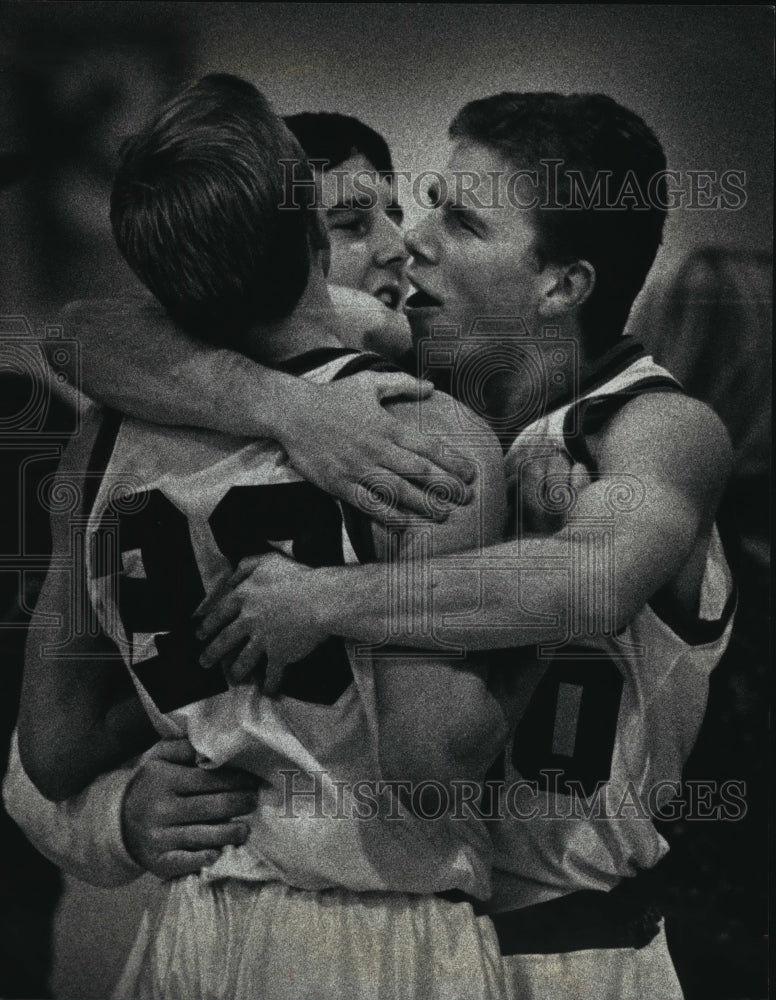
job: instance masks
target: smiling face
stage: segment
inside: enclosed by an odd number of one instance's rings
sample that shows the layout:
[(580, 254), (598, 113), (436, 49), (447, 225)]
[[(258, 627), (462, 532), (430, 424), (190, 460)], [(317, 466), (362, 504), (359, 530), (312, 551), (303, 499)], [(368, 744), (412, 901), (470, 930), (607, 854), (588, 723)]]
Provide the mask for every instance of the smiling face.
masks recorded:
[[(514, 172), (498, 153), (480, 144), (465, 142), (456, 145), (444, 175), (445, 189), (429, 192), (436, 208), (428, 211), (423, 221), (405, 235), (407, 248), (413, 257), (408, 275), (418, 291), (409, 298), (406, 309), (415, 341), (428, 336), (436, 326), (456, 326), (465, 338), (475, 320), (483, 318), (521, 318), (530, 333), (537, 331), (548, 277), (537, 254), (538, 234), (530, 213), (505, 196), (506, 179)], [(463, 189), (460, 178), (473, 175), (481, 179), (473, 197)], [(492, 185), (497, 177), (499, 186), (496, 192)]]
[(403, 304), (408, 288), (405, 270), (408, 255), (400, 228), (401, 212), (392, 202), (392, 190), (388, 179), (378, 179), (374, 168), (362, 154), (351, 157), (333, 169), (317, 173), (326, 224), (330, 241), (331, 260), (328, 278), (330, 283), (361, 290), (377, 298), (392, 309), (398, 309)]

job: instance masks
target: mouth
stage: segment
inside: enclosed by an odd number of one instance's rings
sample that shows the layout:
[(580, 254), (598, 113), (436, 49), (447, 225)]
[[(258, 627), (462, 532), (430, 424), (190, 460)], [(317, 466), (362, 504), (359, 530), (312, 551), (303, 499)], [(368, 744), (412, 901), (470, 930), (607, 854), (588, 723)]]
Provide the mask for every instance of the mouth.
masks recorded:
[(442, 303), (439, 299), (432, 295), (427, 291), (419, 286), (413, 280), (416, 290), (408, 298), (406, 302), (406, 308), (411, 310), (437, 308), (441, 307)]
[(401, 291), (397, 286), (391, 285), (380, 286), (372, 295), (390, 309), (396, 311), (401, 300)]

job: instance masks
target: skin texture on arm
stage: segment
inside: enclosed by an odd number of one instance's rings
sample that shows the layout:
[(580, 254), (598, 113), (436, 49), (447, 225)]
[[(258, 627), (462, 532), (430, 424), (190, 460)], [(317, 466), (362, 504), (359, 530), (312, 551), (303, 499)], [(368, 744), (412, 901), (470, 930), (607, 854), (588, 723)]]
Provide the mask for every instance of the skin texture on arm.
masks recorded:
[(155, 742), (158, 738), (139, 700), (116, 646), (102, 631), (83, 627), (75, 610), (88, 602), (84, 571), (71, 528), (74, 523), (84, 521), (83, 498), (84, 474), (99, 426), (99, 414), (86, 413), (79, 436), (67, 447), (57, 475), (81, 495), (76, 509), (69, 513), (52, 513), (52, 562), (29, 627), (19, 717), (19, 752), (24, 769), (44, 796), (57, 801), (76, 795), (99, 774), (117, 767)]
[(241, 845), (248, 835), (247, 823), (234, 818), (246, 815), (255, 810), (257, 777), (230, 767), (207, 771), (196, 766), (196, 754), (187, 739), (158, 741), (139, 761), (99, 776), (79, 794), (59, 802), (48, 801), (38, 791), (22, 767), (14, 735), (2, 796), (8, 813), (38, 850), (66, 873), (94, 886), (111, 887), (123, 885), (149, 872), (164, 880), (196, 872), (216, 861), (224, 845)]
[[(374, 676), (378, 731), (378, 751), (384, 778), (420, 782), (430, 779), (447, 784), (453, 781), (480, 781), (506, 739), (507, 731), (504, 712), (489, 686), (490, 676), (487, 656), (462, 650), (459, 659), (418, 655), (402, 657), (396, 647), (388, 657), (374, 653)], [(483, 424), (479, 435), (464, 448), (477, 470), (471, 503), (456, 507), (446, 521), (429, 527), (419, 518), (407, 520), (400, 532), (374, 525), (373, 532), (378, 557), (385, 563), (392, 555), (397, 557), (394, 580), (408, 571), (417, 558), (440, 556), (450, 552), (479, 550), (503, 538), (506, 518), (506, 499), (501, 448)], [(456, 404), (450, 397), (437, 393), (423, 405), (423, 425), (426, 433), (446, 436), (460, 429)], [(418, 420), (417, 406), (397, 403), (393, 409), (399, 419)], [(383, 610), (390, 608), (390, 592), (384, 592)]]
[[(405, 654), (390, 645), (367, 654), (373, 659), (379, 747), (383, 775), (390, 779), (417, 781), (432, 779), (443, 782), (480, 779), (506, 737), (504, 713), (489, 688), (488, 658), (468, 654), (465, 649), (444, 650), (431, 657), (415, 651)], [(418, 517), (393, 515), (385, 529), (372, 523), (377, 557), (395, 560), (391, 570), (399, 578), (420, 560), (459, 550), (481, 549), (503, 537), (506, 510), (502, 452), (497, 440), (484, 424), (462, 448), (476, 471), (471, 504), (457, 504), (446, 522), (433, 523)], [(203, 622), (199, 634), (212, 637), (222, 624), (226, 624), (202, 659), (207, 667), (234, 657), (235, 651), (243, 647), (230, 666), (233, 676), (242, 676), (257, 665), (257, 652), (251, 640), (254, 629), (261, 635), (261, 625), (251, 614), (251, 568), (258, 560), (254, 558), (243, 562), (229, 584), (202, 603)], [(424, 433), (448, 437), (460, 429), (458, 405), (449, 397), (438, 393), (422, 404)], [(385, 623), (395, 582), (382, 570), (382, 612)], [(433, 507), (436, 495), (456, 485), (434, 478), (427, 483), (428, 504)], [(399, 419), (418, 422), (418, 407), (404, 402), (393, 405)], [(264, 691), (276, 691), (281, 677), (269, 672)]]
[[(731, 462), (731, 447), (722, 423), (705, 405), (678, 394), (643, 395), (624, 406), (588, 443), (599, 473), (579, 492), (570, 517), (591, 523), (603, 517), (614, 531), (613, 587), (615, 596), (613, 628), (622, 627), (650, 599), (658, 602), (667, 593), (688, 615), (694, 612), (711, 527)], [(460, 643), (471, 649), (490, 649), (563, 641), (569, 636), (569, 619), (578, 595), (570, 588), (571, 532), (565, 527), (548, 536), (521, 538), (489, 547), (480, 553), (430, 559), (422, 592), (417, 576), (413, 584), (417, 607), (432, 606), (433, 629), (419, 630), (409, 615), (408, 627), (391, 635), (393, 643), (433, 648), (441, 642)], [(261, 622), (259, 644), (274, 670), (301, 657), (326, 634), (337, 634), (367, 642), (380, 642), (385, 636), (386, 567), (377, 565), (306, 570), (286, 560), (254, 568), (251, 603), (254, 620)], [(613, 508), (611, 490), (619, 482), (636, 483), (636, 502)], [(585, 575), (595, 585), (602, 585), (600, 564), (594, 558)]]
[(100, 776), (80, 794), (61, 802), (52, 802), (42, 796), (26, 774), (19, 758), (16, 734), (12, 739), (7, 772), (3, 784), (3, 799), (7, 812), (37, 850), (67, 874), (91, 885), (109, 887), (124, 885), (144, 874), (127, 852), (122, 832), (122, 803), (134, 769), (128, 766)]
[[(304, 478), (340, 499), (353, 502), (356, 486), (364, 480), (389, 474), (404, 510), (424, 512), (422, 491), (414, 481), (440, 469), (460, 475), (461, 457), (403, 422), (393, 419), (381, 404), (384, 399), (400, 396), (416, 399), (431, 393), (431, 386), (402, 374), (365, 372), (353, 377), (346, 388), (341, 381), (321, 386), (262, 366), (243, 355), (195, 341), (176, 328), (162, 307), (151, 296), (122, 299), (76, 302), (65, 308), (61, 317), (68, 333), (80, 342), (80, 373), (70, 373), (89, 396), (123, 413), (160, 424), (199, 426), (236, 436), (273, 438), (282, 444), (295, 468)], [(363, 323), (362, 342), (382, 348), (404, 347), (405, 322), (369, 296), (343, 289), (332, 296), (350, 333), (347, 342), (354, 343), (353, 323)], [(390, 314), (389, 321), (382, 323), (383, 314)]]

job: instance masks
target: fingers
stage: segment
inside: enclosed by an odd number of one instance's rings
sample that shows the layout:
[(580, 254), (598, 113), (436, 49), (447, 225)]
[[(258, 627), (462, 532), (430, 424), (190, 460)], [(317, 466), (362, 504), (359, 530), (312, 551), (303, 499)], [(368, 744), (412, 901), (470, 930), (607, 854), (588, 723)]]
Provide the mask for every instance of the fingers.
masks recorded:
[(169, 828), (164, 833), (163, 839), (170, 846), (161, 846), (160, 852), (148, 860), (147, 864), (150, 871), (164, 879), (176, 878), (188, 874), (194, 874), (215, 863), (219, 857), (222, 849), (227, 845), (238, 846), (242, 845), (248, 837), (249, 827), (245, 822), (233, 821), (228, 823), (210, 824), (201, 824)]
[(191, 852), (183, 850), (173, 850), (157, 857), (149, 866), (148, 870), (163, 880), (168, 880), (198, 873), (204, 868), (213, 865), (220, 856), (220, 850), (210, 850), (195, 852)]
[(172, 795), (181, 796), (199, 796), (236, 791), (246, 791), (254, 793), (258, 785), (258, 777), (235, 768), (204, 769), (197, 766), (178, 770), (174, 776), (174, 782), (171, 782), (169, 790)]
[(235, 589), (238, 585), (251, 575), (262, 560), (269, 554), (252, 556), (242, 559), (234, 573), (227, 581), (227, 587), (231, 590)]
[(247, 643), (231, 665), (227, 668), (229, 676), (234, 683), (242, 682), (254, 669), (265, 666), (266, 658), (262, 646), (262, 642), (257, 638), (253, 638)]
[(277, 661), (267, 662), (266, 670), (262, 687), (262, 693), (269, 697), (273, 697), (277, 695), (283, 680), (285, 664)]
[(472, 462), (459, 452), (449, 447), (441, 437), (430, 433), (425, 433), (397, 420), (393, 436), (394, 443), (410, 454), (403, 456), (404, 464), (400, 471), (409, 477), (428, 476), (447, 474), (461, 480), (464, 484), (472, 484), (476, 475), (476, 470)]
[[(200, 657), (200, 663), (203, 668), (208, 669), (214, 666), (226, 657), (239, 653), (247, 640), (245, 622), (238, 620), (230, 624), (226, 625), (212, 640), (202, 653)], [(197, 631), (198, 638), (201, 631), (205, 634), (202, 628)]]
[(423, 399), (429, 397), (434, 390), (434, 386), (430, 381), (418, 379), (406, 373), (370, 373), (375, 391), (379, 400), (401, 397), (415, 399)]
[(246, 841), (249, 831), (248, 825), (240, 820), (231, 822), (215, 824), (207, 823), (187, 825), (175, 828), (170, 828), (167, 833), (174, 845), (174, 849), (193, 851), (220, 849), (227, 845), (238, 846)]
[(452, 511), (469, 502), (473, 495), (471, 487), (465, 486), (459, 480), (426, 465), (427, 472), (423, 475), (419, 474), (417, 483), (406, 473), (398, 474), (385, 469), (363, 479), (356, 491), (355, 506), (377, 521), (384, 522), (400, 514), (410, 514), (441, 522), (446, 520)]
[(146, 760), (157, 759), (185, 766), (194, 766), (196, 762), (196, 752), (187, 738), (160, 740), (154, 745), (148, 753)]
[(200, 603), (194, 611), (194, 617), (205, 618), (213, 608), (217, 606), (223, 601), (228, 599), (232, 592), (233, 588), (229, 586), (231, 575), (221, 578)]
[[(250, 814), (255, 810), (257, 803), (257, 791), (238, 791), (224, 792), (217, 794), (180, 796), (170, 805), (168, 825), (174, 829), (189, 827), (194, 824), (216, 824), (223, 825), (225, 821), (232, 820), (236, 817)], [(201, 846), (213, 846), (213, 843), (204, 843), (183, 845), (192, 850)]]

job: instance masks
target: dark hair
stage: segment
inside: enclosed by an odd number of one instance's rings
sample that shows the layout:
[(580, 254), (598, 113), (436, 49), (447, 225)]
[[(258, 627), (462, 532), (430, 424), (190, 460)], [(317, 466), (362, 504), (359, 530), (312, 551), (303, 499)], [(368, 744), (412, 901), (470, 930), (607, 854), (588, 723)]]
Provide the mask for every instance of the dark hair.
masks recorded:
[(334, 168), (353, 156), (361, 153), (378, 173), (390, 176), (393, 172), (393, 166), (388, 145), (382, 136), (357, 118), (335, 113), (320, 112), (296, 114), (284, 117), (285, 123), (297, 138), (310, 160), (327, 160), (326, 170)]
[(111, 222), (118, 246), (133, 270), (179, 323), (191, 332), (210, 340), (220, 330), (238, 337), (256, 322), (281, 319), (293, 310), (306, 286), (310, 265), (310, 241), (315, 245), (315, 224), (303, 197), (307, 189), (300, 185), (295, 207), (282, 209), (290, 182), (280, 160), (303, 160), (297, 170), (310, 171), (297, 142), (257, 88), (234, 76), (216, 73), (200, 80), (167, 103), (144, 131), (124, 145), (111, 199)]
[[(582, 308), (580, 317), (588, 348), (598, 354), (622, 333), (632, 305), (645, 280), (660, 245), (666, 211), (665, 156), (658, 139), (638, 116), (603, 94), (503, 93), (467, 104), (455, 118), (449, 130), (451, 138), (468, 140), (494, 149), (514, 168), (538, 168), (543, 161), (562, 161), (539, 175), (551, 177), (550, 189), (540, 193), (540, 206), (531, 210), (539, 231), (540, 246), (536, 249), (545, 262), (569, 263), (583, 258), (593, 265), (597, 276), (594, 290)], [(607, 185), (604, 207), (580, 195), (580, 177), (589, 193), (598, 182)], [(621, 204), (611, 207), (610, 199), (627, 190), (635, 194), (618, 198)]]

